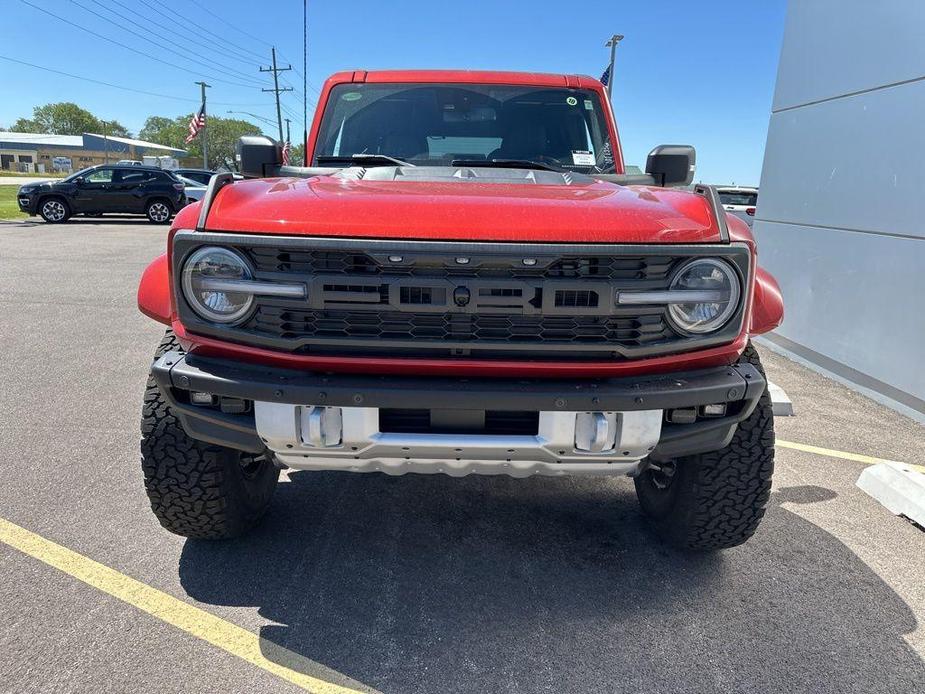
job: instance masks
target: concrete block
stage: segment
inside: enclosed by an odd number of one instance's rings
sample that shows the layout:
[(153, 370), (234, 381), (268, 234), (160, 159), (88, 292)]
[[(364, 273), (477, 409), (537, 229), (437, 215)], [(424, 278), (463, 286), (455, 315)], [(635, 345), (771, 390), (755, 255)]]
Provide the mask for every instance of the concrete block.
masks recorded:
[(769, 381), (768, 388), (772, 401), (772, 410), (774, 416), (794, 416), (794, 410), (792, 402), (784, 390), (773, 382)]
[(903, 516), (913, 521), (925, 529), (925, 473), (919, 472), (916, 467), (897, 462), (888, 461), (868, 467), (861, 474), (856, 485), (880, 503), (893, 514)]

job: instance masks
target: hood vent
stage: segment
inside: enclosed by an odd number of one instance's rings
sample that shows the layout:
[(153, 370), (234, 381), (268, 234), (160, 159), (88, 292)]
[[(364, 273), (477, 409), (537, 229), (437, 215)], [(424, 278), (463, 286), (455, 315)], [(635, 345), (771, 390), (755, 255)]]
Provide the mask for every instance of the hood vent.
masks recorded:
[(348, 180), (383, 181), (393, 181), (404, 180), (416, 182), (455, 183), (481, 183), (526, 184), (561, 186), (579, 186), (594, 185), (595, 179), (580, 173), (510, 168), (434, 166), (415, 166), (411, 167), (389, 166), (371, 168), (361, 167), (351, 167), (339, 171), (333, 177)]

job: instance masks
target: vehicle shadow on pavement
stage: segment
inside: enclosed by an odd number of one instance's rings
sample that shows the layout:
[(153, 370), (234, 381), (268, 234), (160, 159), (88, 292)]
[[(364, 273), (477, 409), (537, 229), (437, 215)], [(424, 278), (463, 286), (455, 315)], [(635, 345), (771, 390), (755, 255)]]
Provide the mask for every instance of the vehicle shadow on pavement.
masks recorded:
[(279, 487), (271, 511), (260, 528), (242, 539), (223, 543), (186, 541), (178, 568), (183, 587), (196, 601), (219, 605), (258, 606), (262, 616), (279, 624), (262, 628), (265, 657), (274, 659), (274, 643), (382, 692), (770, 692), (908, 692), (925, 690), (925, 666), (901, 636), (917, 626), (912, 612), (893, 590), (836, 538), (786, 508), (794, 504), (827, 502), (835, 493), (815, 486), (777, 490), (758, 536), (744, 546), (714, 555), (688, 555), (665, 548), (644, 527), (628, 480), (406, 476), (295, 472)]
[(35, 227), (51, 230), (61, 230), (70, 227), (92, 225), (96, 226), (127, 225), (136, 226), (134, 225), (156, 228), (161, 228), (166, 232), (170, 227), (165, 224), (154, 224), (145, 218), (137, 216), (127, 216), (121, 217), (113, 216), (104, 218), (90, 217), (76, 217), (63, 224), (51, 224), (35, 218), (15, 220), (0, 220), (0, 224), (10, 228)]

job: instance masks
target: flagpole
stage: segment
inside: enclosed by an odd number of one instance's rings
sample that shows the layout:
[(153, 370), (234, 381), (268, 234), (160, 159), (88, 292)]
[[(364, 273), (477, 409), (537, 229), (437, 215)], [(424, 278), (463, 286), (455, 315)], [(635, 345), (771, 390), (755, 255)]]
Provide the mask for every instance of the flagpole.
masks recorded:
[(606, 86), (609, 100), (612, 96), (612, 88), (614, 80), (614, 72), (615, 56), (617, 45), (625, 36), (614, 34), (605, 45), (606, 47), (610, 47), (610, 59), (608, 71), (609, 78)]
[(201, 98), (202, 104), (201, 108), (203, 117), (203, 124), (201, 130), (203, 158), (203, 168), (208, 170), (208, 148), (207, 129), (206, 106), (206, 88), (212, 86), (202, 81), (200, 81), (195, 83), (201, 86)]
[(302, 70), (303, 83), (303, 166), (308, 166), (310, 165), (306, 157), (307, 153), (308, 134), (307, 123), (307, 29), (308, 25), (307, 18), (307, 0), (303, 0), (303, 72)]

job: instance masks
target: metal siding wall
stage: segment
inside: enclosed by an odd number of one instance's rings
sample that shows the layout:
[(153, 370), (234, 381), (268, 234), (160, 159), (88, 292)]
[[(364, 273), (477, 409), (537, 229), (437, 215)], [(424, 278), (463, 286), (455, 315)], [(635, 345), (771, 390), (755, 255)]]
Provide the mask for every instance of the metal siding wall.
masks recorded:
[(779, 335), (925, 402), (925, 311), (920, 307), (925, 295), (925, 157), (925, 132), (921, 118), (925, 105), (925, 2), (896, 0), (883, 3), (824, 0), (799, 0), (790, 3), (764, 162), (755, 229), (763, 265), (779, 279), (785, 296), (787, 315)]
[(772, 110), (777, 111), (816, 101), (919, 78), (925, 75), (925, 3), (920, 0), (790, 0), (788, 8), (775, 94)]
[(128, 151), (129, 147), (128, 145), (106, 138), (84, 134), (84, 147), (88, 150), (107, 151), (111, 153), (123, 153)]

